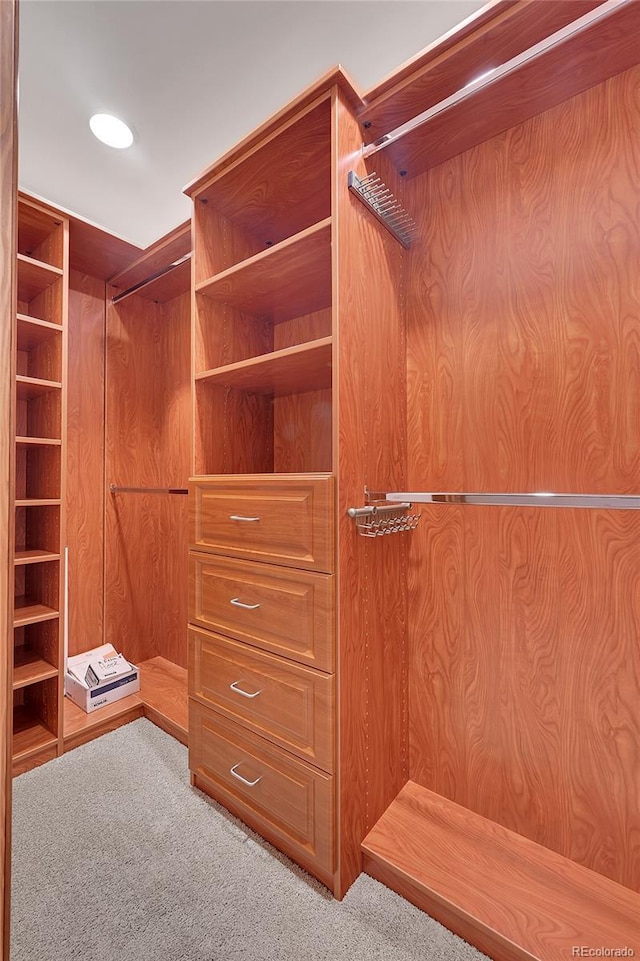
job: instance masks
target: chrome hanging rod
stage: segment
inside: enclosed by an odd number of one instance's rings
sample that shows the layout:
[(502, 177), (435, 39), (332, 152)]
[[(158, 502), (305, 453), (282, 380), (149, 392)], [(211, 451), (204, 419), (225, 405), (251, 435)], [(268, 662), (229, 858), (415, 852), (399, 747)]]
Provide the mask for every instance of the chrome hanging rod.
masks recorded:
[(143, 493), (188, 495), (188, 489), (164, 487), (165, 488), (141, 487), (123, 487), (117, 486), (112, 483), (109, 488), (111, 495), (122, 493)]
[(129, 288), (112, 297), (112, 303), (114, 304), (134, 293), (191, 259), (191, 251), (171, 264), (157, 271), (148, 277), (133, 285)]
[(537, 492), (525, 493), (418, 492), (386, 492), (385, 499), (391, 503), (406, 502), (436, 504), (463, 505), (512, 506), (630, 510), (640, 510), (640, 495), (590, 494)]
[(487, 72), (475, 81), (471, 81), (452, 95), (429, 108), (410, 120), (400, 125), (370, 144), (364, 144), (362, 152), (364, 157), (369, 157), (392, 143), (485, 88), (522, 67), (527, 63), (582, 32), (594, 24), (605, 19), (622, 7), (637, 0), (607, 0), (601, 5), (499, 66)]

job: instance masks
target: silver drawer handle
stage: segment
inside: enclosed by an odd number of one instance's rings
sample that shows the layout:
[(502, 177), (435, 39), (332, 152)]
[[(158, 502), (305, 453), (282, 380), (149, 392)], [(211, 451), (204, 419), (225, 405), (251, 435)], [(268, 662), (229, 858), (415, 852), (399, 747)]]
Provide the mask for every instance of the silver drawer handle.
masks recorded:
[(248, 604), (241, 602), (238, 597), (230, 599), (230, 604), (237, 607), (248, 610), (254, 610), (260, 608), (260, 603), (252, 604)]
[(235, 692), (247, 698), (252, 699), (256, 697), (261, 693), (261, 689), (253, 693), (249, 693), (243, 690), (237, 686), (241, 681), (237, 681), (230, 684), (230, 688)]
[(229, 519), (233, 521), (244, 522), (257, 522), (260, 520), (260, 516), (251, 516), (235, 515), (229, 515)]
[(237, 763), (237, 764), (230, 768), (230, 772), (232, 776), (233, 776), (247, 786), (252, 787), (258, 784), (261, 779), (261, 776), (252, 781), (246, 780), (241, 774), (237, 773), (237, 769), (242, 762)]

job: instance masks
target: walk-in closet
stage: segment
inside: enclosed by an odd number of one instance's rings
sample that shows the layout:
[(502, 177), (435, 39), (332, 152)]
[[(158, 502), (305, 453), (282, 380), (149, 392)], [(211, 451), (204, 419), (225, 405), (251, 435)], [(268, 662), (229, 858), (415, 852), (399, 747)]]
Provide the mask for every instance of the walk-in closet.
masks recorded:
[[(3, 256), (15, 283), (2, 302), (3, 423), (11, 426), (11, 444), (0, 448), (11, 494), (0, 510), (2, 537), (10, 541), (8, 636), (8, 775), (19, 775), (143, 715), (188, 747), (190, 782), (341, 898), (364, 870), (497, 961), (566, 961), (580, 948), (640, 953), (640, 228), (640, 0), (496, 0), (366, 92), (340, 66), (332, 69), (186, 184), (192, 218), (143, 251), (76, 215), (15, 188), (9, 148), (3, 158), (3, 211), (14, 195), (16, 232), (3, 222)], [(87, 715), (64, 695), (64, 658), (109, 642), (140, 670), (140, 691)], [(3, 132), (13, 124), (3, 95), (14, 77), (2, 51)]]

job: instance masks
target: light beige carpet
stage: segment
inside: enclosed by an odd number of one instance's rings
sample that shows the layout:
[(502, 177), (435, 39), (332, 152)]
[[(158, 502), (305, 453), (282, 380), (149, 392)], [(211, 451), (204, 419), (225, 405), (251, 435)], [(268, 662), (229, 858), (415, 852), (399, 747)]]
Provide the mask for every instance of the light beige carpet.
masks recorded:
[(286, 961), (481, 961), (481, 954), (373, 879), (361, 875), (340, 904), (321, 886), (189, 784), (186, 749), (143, 718), (14, 780), (14, 820), (12, 904), (12, 961)]

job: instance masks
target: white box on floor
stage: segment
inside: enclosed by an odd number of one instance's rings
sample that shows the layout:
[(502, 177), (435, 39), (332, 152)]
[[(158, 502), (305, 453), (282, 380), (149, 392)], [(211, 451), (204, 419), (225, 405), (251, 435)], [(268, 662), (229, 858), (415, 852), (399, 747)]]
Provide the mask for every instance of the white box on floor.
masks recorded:
[(140, 685), (138, 667), (129, 663), (130, 671), (112, 679), (107, 678), (90, 688), (85, 679), (87, 670), (91, 661), (116, 656), (116, 650), (110, 645), (104, 645), (95, 649), (68, 658), (65, 674), (65, 694), (84, 711), (88, 713), (139, 691)]

